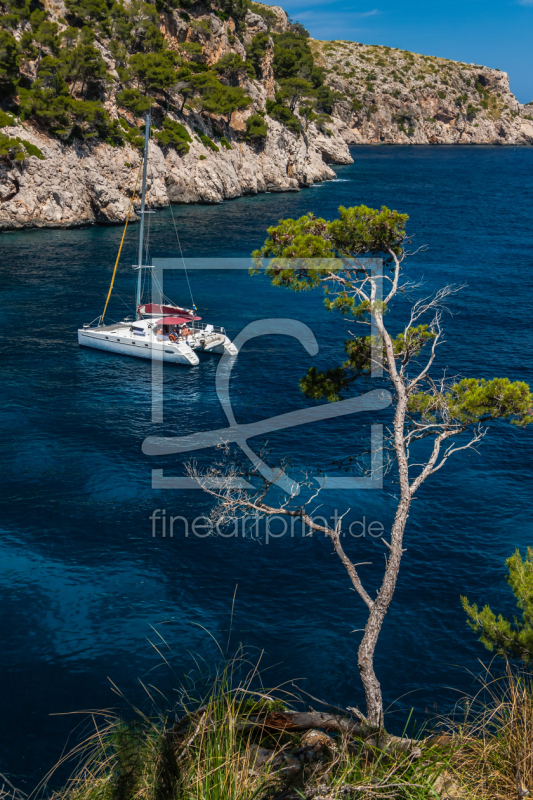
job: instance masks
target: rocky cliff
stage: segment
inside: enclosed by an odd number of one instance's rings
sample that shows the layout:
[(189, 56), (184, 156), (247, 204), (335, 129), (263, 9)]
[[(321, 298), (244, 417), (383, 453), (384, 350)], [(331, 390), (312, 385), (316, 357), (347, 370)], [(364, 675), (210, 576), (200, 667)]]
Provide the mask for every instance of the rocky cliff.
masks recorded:
[(172, 203), (212, 203), (264, 191), (293, 191), (336, 176), (330, 165), (352, 163), (347, 144), (386, 143), (533, 143), (533, 115), (511, 95), (506, 73), (387, 48), (347, 42), (319, 42), (305, 37), (280, 8), (241, 0), (214, 0), (209, 7), (183, 0), (175, 8), (159, 0), (156, 8), (139, 0), (64, 0), (1, 0), (5, 23), (0, 31), (0, 97), (0, 229), (70, 226), (124, 221), (137, 179), (144, 108), (151, 104), (155, 134), (149, 149), (147, 204), (158, 208)]
[[(103, 142), (76, 142), (72, 145), (65, 145), (26, 124), (24, 128), (10, 127), (2, 129), (10, 136), (21, 136), (38, 147), (44, 157), (31, 156), (23, 161), (12, 163), (0, 160), (0, 229), (35, 227), (69, 227), (94, 223), (116, 223), (124, 221), (137, 177), (140, 156), (139, 149), (127, 144), (119, 148)], [(232, 149), (214, 152), (193, 134), (189, 153), (181, 157), (172, 147), (165, 152), (154, 141), (150, 141), (147, 188), (147, 201), (150, 207), (163, 207), (171, 203), (217, 203), (223, 200), (260, 192), (297, 191), (302, 187), (333, 178), (335, 174), (327, 162), (348, 163), (352, 161), (342, 133), (344, 126), (339, 120), (334, 136), (326, 136), (311, 125), (305, 136), (294, 136), (275, 120), (270, 120), (268, 136), (263, 147), (257, 149), (237, 139), (230, 144)]]
[(347, 142), (354, 144), (533, 144), (533, 105), (521, 105), (510, 91), (507, 73), (473, 64), (462, 63), (381, 46), (372, 46), (346, 41), (322, 42), (311, 40), (310, 44), (317, 64), (325, 69), (325, 82), (339, 94), (333, 113), (346, 123), (347, 128), (343, 129)]

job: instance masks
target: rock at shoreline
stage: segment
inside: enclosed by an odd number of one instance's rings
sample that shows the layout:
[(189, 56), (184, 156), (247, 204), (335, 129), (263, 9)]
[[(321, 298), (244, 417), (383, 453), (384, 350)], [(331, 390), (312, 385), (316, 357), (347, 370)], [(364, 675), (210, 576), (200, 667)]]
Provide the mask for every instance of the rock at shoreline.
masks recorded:
[[(140, 152), (129, 145), (119, 148), (98, 141), (68, 146), (39, 132), (27, 123), (23, 127), (10, 127), (2, 129), (9, 137), (22, 136), (41, 150), (44, 160), (33, 156), (13, 164), (0, 163), (0, 230), (40, 227), (72, 227), (95, 223), (121, 223), (125, 221), (138, 172)], [(295, 136), (275, 120), (269, 120), (269, 132), (264, 148), (255, 148), (237, 139), (230, 142), (233, 149), (214, 152), (194, 137), (188, 154), (181, 156), (172, 148), (161, 149), (154, 141), (150, 141), (147, 188), (148, 207), (164, 207), (171, 203), (219, 203), (225, 200), (266, 191), (275, 192), (297, 191), (302, 187), (334, 178), (335, 174), (329, 163), (348, 164), (352, 161), (345, 138), (341, 133), (345, 126), (341, 120), (335, 121), (335, 132), (328, 137), (310, 125), (306, 136)], [(134, 205), (137, 209), (140, 202), (137, 196)]]

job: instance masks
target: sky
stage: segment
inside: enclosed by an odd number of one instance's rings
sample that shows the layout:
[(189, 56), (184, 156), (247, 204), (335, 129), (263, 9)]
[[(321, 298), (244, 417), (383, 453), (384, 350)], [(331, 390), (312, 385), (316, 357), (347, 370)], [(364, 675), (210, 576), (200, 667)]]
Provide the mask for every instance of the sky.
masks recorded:
[(358, 0), (354, 2), (345, 0), (269, 0), (273, 4), (280, 4), (295, 21), (300, 21), (309, 31), (313, 38), (325, 40), (345, 39), (370, 44), (378, 44), (500, 69), (509, 74), (511, 90), (523, 104), (533, 100), (533, 0)]

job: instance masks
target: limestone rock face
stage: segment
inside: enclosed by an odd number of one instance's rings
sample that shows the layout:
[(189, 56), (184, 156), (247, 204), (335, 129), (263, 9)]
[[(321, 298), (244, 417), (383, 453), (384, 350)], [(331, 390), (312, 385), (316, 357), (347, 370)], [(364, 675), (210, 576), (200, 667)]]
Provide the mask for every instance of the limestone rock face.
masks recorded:
[[(336, 177), (331, 165), (352, 163), (348, 144), (533, 144), (533, 106), (521, 106), (510, 91), (506, 72), (387, 48), (348, 42), (309, 42), (317, 65), (323, 67), (326, 84), (337, 93), (331, 117), (304, 125), (298, 136), (266, 114), (267, 100), (275, 98), (276, 86), (273, 69), (274, 40), (269, 37), (256, 79), (244, 73), (221, 76), (222, 81), (240, 85), (252, 101), (247, 109), (234, 112), (229, 119), (202, 111), (196, 99), (185, 103), (178, 84), (155, 94), (154, 121), (160, 128), (166, 114), (184, 125), (192, 139), (188, 153), (181, 156), (172, 146), (162, 148), (152, 139), (149, 150), (147, 206), (162, 207), (172, 203), (215, 203), (248, 194), (292, 191)], [(67, 227), (98, 223), (122, 223), (126, 218), (139, 176), (140, 152), (132, 146), (114, 147), (95, 138), (66, 145), (29, 122), (0, 129), (1, 133), (26, 140), (40, 149), (44, 159), (31, 155), (20, 162), (0, 156), (0, 230), (34, 227)], [(214, 65), (227, 53), (237, 53), (246, 60), (246, 47), (258, 33), (290, 31), (288, 16), (280, 7), (270, 6), (260, 14), (248, 10), (242, 30), (236, 31), (234, 19), (224, 20), (198, 2), (185, 14), (178, 9), (160, 13), (160, 28), (169, 49), (178, 51), (184, 42), (201, 44), (204, 64)], [(102, 101), (112, 120), (121, 119), (137, 124), (131, 112), (117, 107), (118, 79), (102, 89)], [(261, 144), (246, 140), (246, 123), (250, 114), (263, 113), (269, 133)], [(64, 0), (43, 0), (52, 20), (59, 22), (59, 30), (66, 28)], [(111, 78), (118, 78), (118, 67), (107, 45), (95, 40)], [(39, 61), (24, 61), (24, 76), (35, 80)], [(23, 21), (14, 33), (19, 39), (31, 23)], [(133, 220), (140, 201), (138, 193), (133, 200)]]
[(481, 66), (421, 55), (386, 47), (364, 45), (354, 42), (321, 42), (312, 39), (310, 43), (316, 62), (325, 69), (325, 82), (340, 95), (333, 112), (347, 124), (341, 133), (349, 144), (533, 144), (533, 106), (522, 106), (510, 91), (507, 73)]
[[(337, 119), (331, 136), (322, 135), (312, 124), (303, 136), (295, 136), (275, 120), (267, 118), (269, 133), (264, 146), (249, 145), (236, 136), (231, 141), (231, 149), (214, 152), (196, 137), (192, 119), (187, 126), (192, 138), (190, 152), (182, 157), (172, 147), (161, 149), (154, 141), (150, 141), (147, 177), (147, 203), (149, 207), (162, 207), (171, 203), (216, 203), (244, 195), (267, 191), (298, 191), (300, 187), (334, 178), (335, 174), (328, 163), (352, 163), (343, 134), (345, 124)], [(20, 136), (40, 148), (44, 160), (32, 156), (14, 165), (0, 161), (0, 230), (36, 227), (70, 227), (95, 223), (122, 223), (126, 218), (137, 180), (137, 192), (133, 208), (140, 205), (139, 152), (130, 146), (114, 147), (104, 143), (89, 143), (66, 146), (27, 125), (2, 129), (11, 137)]]

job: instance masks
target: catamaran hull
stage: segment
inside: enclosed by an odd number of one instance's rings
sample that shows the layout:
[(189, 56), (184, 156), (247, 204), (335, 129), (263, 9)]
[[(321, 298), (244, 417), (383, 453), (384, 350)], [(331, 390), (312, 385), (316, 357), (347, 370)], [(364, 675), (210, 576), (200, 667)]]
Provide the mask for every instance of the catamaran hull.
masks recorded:
[(169, 347), (164, 343), (129, 340), (123, 338), (120, 342), (115, 335), (114, 341), (107, 335), (94, 332), (89, 329), (79, 329), (78, 334), (78, 341), (80, 345), (118, 354), (146, 359), (150, 359), (189, 366), (196, 366), (199, 362), (199, 358), (186, 343), (182, 343)]

